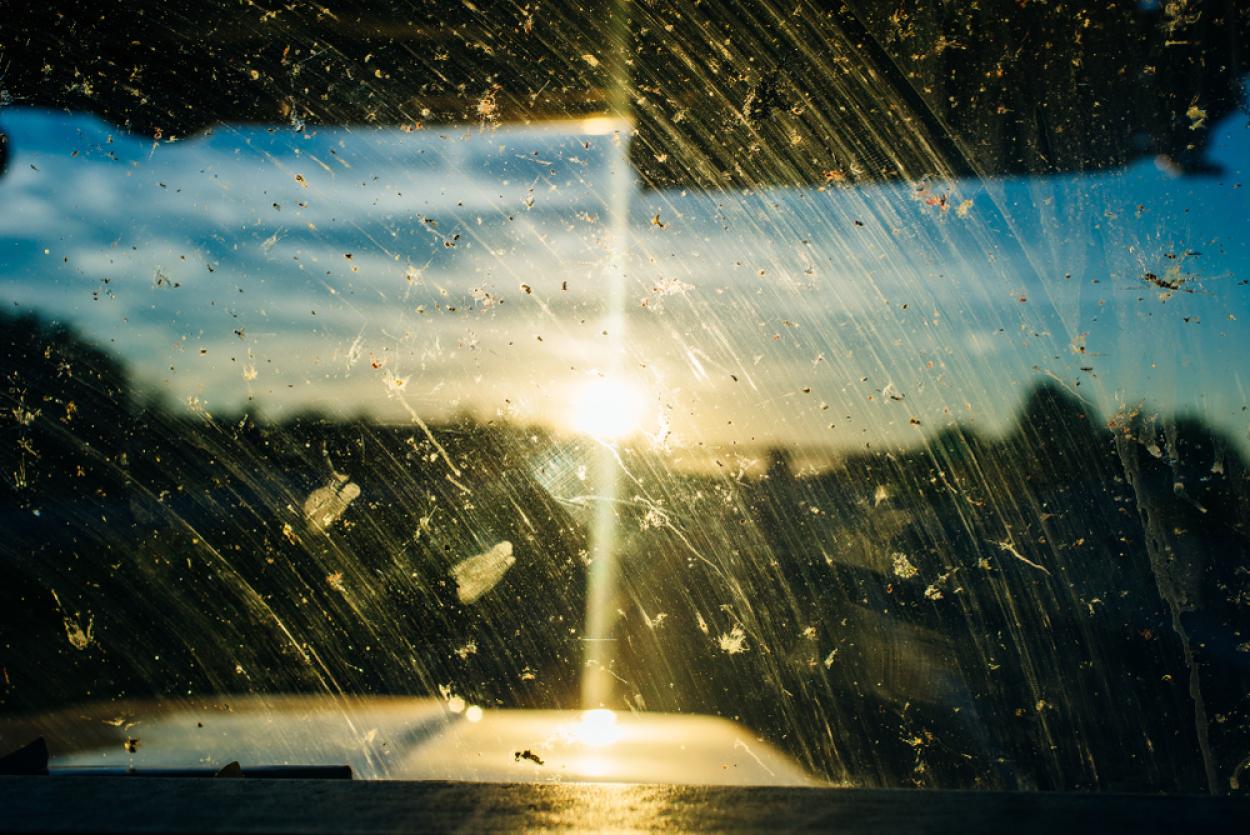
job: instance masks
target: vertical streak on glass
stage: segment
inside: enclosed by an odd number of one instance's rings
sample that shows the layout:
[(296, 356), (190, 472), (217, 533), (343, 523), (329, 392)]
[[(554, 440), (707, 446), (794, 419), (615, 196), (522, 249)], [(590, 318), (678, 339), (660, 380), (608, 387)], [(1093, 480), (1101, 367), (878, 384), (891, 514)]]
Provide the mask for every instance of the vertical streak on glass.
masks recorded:
[[(604, 371), (609, 381), (620, 380), (625, 342), (625, 270), (629, 241), (629, 213), (632, 184), (629, 156), (629, 142), (631, 133), (629, 57), (629, 0), (615, 0), (607, 45), (608, 85), (606, 96), (609, 115), (615, 125), (609, 168), (609, 256), (605, 278), (606, 303), (603, 330), (607, 332)], [(610, 707), (614, 697), (614, 640), (619, 578), (616, 549), (617, 503), (621, 475), (616, 453), (608, 439), (600, 439), (592, 462), (595, 504), (590, 540), (583, 656), (582, 699), (584, 709)]]

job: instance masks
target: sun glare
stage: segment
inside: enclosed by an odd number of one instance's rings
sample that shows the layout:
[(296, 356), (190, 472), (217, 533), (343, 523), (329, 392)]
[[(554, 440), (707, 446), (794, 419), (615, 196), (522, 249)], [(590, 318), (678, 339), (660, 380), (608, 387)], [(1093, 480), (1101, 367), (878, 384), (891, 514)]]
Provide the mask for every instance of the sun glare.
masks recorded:
[(587, 135), (605, 135), (628, 126), (628, 122), (622, 119), (599, 115), (586, 117), (580, 121), (580, 133)]
[(601, 439), (614, 440), (626, 437), (638, 430), (643, 406), (641, 394), (634, 386), (618, 380), (606, 379), (597, 379), (576, 391), (572, 404), (571, 425), (575, 431)]
[(604, 747), (619, 741), (622, 735), (622, 729), (618, 727), (616, 714), (610, 709), (599, 708), (588, 710), (582, 713), (580, 722), (576, 725), (573, 731), (573, 738), (587, 746), (596, 747)]

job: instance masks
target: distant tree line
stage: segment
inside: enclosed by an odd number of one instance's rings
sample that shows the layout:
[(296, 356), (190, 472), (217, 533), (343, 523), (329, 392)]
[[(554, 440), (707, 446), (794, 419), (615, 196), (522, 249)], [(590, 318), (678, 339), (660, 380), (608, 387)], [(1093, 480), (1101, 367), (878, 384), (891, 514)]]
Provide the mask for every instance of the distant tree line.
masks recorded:
[[(797, 478), (780, 449), (763, 478), (675, 472), (652, 452), (623, 450), (630, 473), (616, 516), (621, 586), (615, 667), (621, 708), (708, 712), (742, 721), (828, 777), (873, 785), (1227, 792), (1239, 786), (1250, 741), (1250, 505), (1246, 464), (1236, 445), (1197, 420), (1125, 412), (1106, 419), (1053, 383), (1034, 389), (1011, 431), (999, 439), (952, 427), (909, 449), (849, 454), (823, 474)], [(453, 693), (486, 706), (577, 707), (590, 512), (582, 498), (586, 447), (531, 428), (462, 420), (433, 428), (434, 442), (418, 428), (306, 415), (279, 421), (171, 410), (138, 397), (121, 362), (65, 327), (39, 318), (0, 314), (0, 711), (31, 712), (82, 701), (268, 692)], [(452, 568), (505, 542), (516, 557), (497, 584), (466, 604)]]

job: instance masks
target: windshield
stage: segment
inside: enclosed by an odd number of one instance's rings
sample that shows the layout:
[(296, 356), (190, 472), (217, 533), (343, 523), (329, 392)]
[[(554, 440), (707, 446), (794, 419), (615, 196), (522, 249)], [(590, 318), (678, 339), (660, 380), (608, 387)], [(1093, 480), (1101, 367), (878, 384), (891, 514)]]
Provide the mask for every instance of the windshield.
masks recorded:
[[(473, 779), (596, 778), (629, 721), (720, 718), (734, 723), (730, 755), (710, 754), (714, 783), (730, 761), (767, 781), (959, 788), (1238, 792), (1250, 760), (1250, 379), (1250, 114), (1246, 106), (1247, 9), (1228, 2), (1141, 2), (1086, 9), (1039, 3), (782, 5), (606, 1), (587, 4), (132, 4), (99, 18), (26, 7), (0, 30), (0, 748), (60, 731), (64, 764), (148, 764), (306, 761), (296, 717), (327, 716), (318, 731), (373, 776), (447, 776), (397, 764), (418, 704)], [(583, 711), (575, 737), (601, 754), (575, 761), (538, 721), (545, 711)], [(471, 730), (495, 715), (512, 721), (497, 754)], [(638, 766), (627, 778), (703, 781)]]

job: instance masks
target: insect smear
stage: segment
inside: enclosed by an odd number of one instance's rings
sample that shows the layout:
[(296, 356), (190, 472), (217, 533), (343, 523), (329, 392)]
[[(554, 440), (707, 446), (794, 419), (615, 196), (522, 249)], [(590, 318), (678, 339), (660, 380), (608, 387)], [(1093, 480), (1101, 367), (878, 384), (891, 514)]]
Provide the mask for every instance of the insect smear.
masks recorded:
[(306, 517), (314, 528), (325, 531), (340, 517), (354, 499), (360, 496), (360, 487), (345, 476), (336, 473), (330, 483), (313, 491), (305, 501), (303, 509)]
[(502, 541), (488, 551), (465, 559), (453, 566), (450, 572), (456, 584), (458, 600), (467, 605), (475, 602), (497, 585), (507, 571), (516, 563), (512, 545), (509, 541)]

